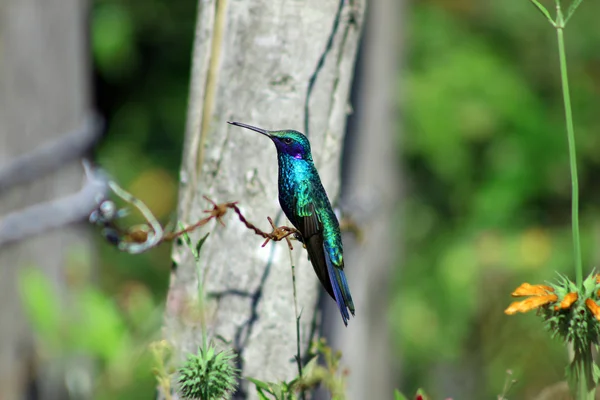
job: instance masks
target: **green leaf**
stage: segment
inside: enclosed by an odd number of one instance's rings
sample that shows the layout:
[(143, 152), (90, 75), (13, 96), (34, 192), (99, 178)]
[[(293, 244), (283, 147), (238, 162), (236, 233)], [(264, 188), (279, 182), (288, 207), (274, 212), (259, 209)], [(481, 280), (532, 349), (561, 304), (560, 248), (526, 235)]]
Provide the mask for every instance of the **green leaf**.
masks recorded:
[(304, 375), (306, 376), (310, 376), (312, 372), (318, 364), (318, 360), (319, 356), (317, 355), (312, 358), (312, 359), (308, 361), (304, 367)]
[(255, 385), (258, 391), (260, 389), (265, 390), (270, 393), (272, 393), (270, 387), (268, 383), (250, 377), (246, 377), (245, 379), (255, 384)]
[[(198, 253), (194, 251), (194, 247), (192, 246), (192, 242), (188, 232), (184, 232), (180, 237), (183, 242), (189, 247), (193, 254), (196, 259), (198, 258)], [(178, 229), (181, 231), (186, 229), (187, 228), (182, 222), (178, 222)]]
[(208, 237), (210, 233), (210, 232), (208, 233), (198, 241), (195, 248), (197, 256), (196, 256), (198, 261), (200, 251), (203, 245)]
[(204, 352), (204, 360), (207, 361), (211, 360), (214, 356), (215, 350), (212, 344), (211, 344), (207, 350), (207, 351)]
[(51, 283), (47, 277), (37, 268), (30, 268), (22, 271), (19, 278), (19, 288), (25, 311), (36, 332), (45, 339), (49, 340), (58, 345), (61, 341), (59, 339), (61, 321), (59, 300)]
[(259, 395), (259, 400), (270, 400), (259, 387), (256, 387), (258, 395)]
[(274, 394), (275, 398), (278, 399), (284, 400), (284, 396), (283, 395), (284, 391), (281, 385), (279, 384), (273, 383), (272, 382), (270, 386), (271, 388), (271, 393)]
[(408, 398), (404, 395), (397, 389), (395, 389), (394, 394), (394, 400), (408, 400)]
[(293, 389), (293, 388), (297, 383), (299, 381), (299, 377), (295, 377), (295, 378), (289, 381), (290, 382), (285, 382), (286, 387), (288, 391), (294, 390)]
[(571, 17), (582, 2), (582, 0), (573, 0), (573, 1), (570, 5), (567, 14), (567, 16), (564, 22), (565, 25)]
[(596, 290), (597, 285), (595, 276), (591, 275), (590, 274), (583, 282), (583, 287), (584, 297), (592, 297)]
[[(181, 238), (187, 246), (191, 251), (194, 257), (196, 262), (199, 262), (199, 257), (200, 251), (210, 233), (208, 233), (197, 242), (195, 246), (192, 245), (191, 238), (187, 232), (181, 235)], [(179, 222), (178, 225), (179, 229), (182, 230), (186, 229), (186, 226)]]
[(555, 25), (555, 23), (548, 11), (543, 5), (536, 0), (530, 0), (536, 7), (548, 20), (554, 27)]

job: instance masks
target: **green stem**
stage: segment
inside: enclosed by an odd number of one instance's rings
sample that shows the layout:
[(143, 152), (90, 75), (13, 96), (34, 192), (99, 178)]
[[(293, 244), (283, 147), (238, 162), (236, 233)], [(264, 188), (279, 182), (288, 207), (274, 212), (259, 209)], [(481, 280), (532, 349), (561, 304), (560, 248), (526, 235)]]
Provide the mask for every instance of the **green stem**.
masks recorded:
[[(301, 356), (300, 339), (300, 318), (298, 310), (296, 285), (295, 270), (292, 253), (292, 249), (290, 247), (289, 251), (291, 267), (292, 277), (293, 290), (294, 306), (295, 313), (296, 331), (296, 341), (297, 353), (295, 357), (297, 363), (299, 378), (302, 379), (303, 375), (302, 360)], [(300, 395), (301, 399), (304, 400), (306, 399), (305, 391), (302, 388)]]
[(582, 366), (580, 371), (578, 371), (579, 373), (579, 385), (578, 392), (577, 394), (579, 399), (583, 400), (587, 400), (588, 398), (587, 380), (585, 376), (586, 371), (584, 366)]
[(556, 27), (558, 43), (561, 76), (565, 113), (569, 152), (570, 167), (572, 187), (572, 231), (575, 261), (576, 285), (582, 289), (583, 273), (579, 228), (579, 197), (577, 165), (575, 139), (568, 79), (563, 29), (564, 27), (564, 21), (560, 7), (557, 1), (557, 16)]
[[(560, 0), (555, 0), (557, 12), (557, 16), (555, 24), (557, 36), (561, 77), (565, 114), (567, 132), (572, 189), (572, 231), (575, 263), (576, 283), (579, 289), (583, 290), (583, 270), (581, 252), (579, 225), (579, 195), (575, 137), (569, 88), (566, 57), (564, 39), (564, 30), (565, 22), (560, 5)], [(577, 395), (578, 399), (585, 400), (593, 399), (595, 396), (595, 389), (589, 390), (587, 369), (593, 367), (584, 361), (580, 366), (580, 371), (578, 371), (578, 391)], [(575, 354), (575, 357), (585, 357), (585, 355), (579, 355)], [(591, 352), (591, 348), (586, 350)]]

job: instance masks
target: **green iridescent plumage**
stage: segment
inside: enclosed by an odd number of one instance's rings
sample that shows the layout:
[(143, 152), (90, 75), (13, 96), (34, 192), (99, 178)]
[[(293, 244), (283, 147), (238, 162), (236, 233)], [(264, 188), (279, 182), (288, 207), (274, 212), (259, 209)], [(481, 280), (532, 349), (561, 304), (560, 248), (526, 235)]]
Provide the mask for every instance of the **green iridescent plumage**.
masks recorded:
[(343, 249), (339, 224), (313, 162), (309, 140), (301, 133), (294, 130), (268, 131), (238, 122), (229, 122), (230, 124), (253, 130), (269, 137), (277, 147), (279, 170), (279, 202), (286, 216), (301, 234), (301, 239), (305, 245), (312, 265), (323, 287), (336, 302), (341, 313), (345, 326), (349, 317), (348, 309), (354, 316), (355, 310), (344, 270)]

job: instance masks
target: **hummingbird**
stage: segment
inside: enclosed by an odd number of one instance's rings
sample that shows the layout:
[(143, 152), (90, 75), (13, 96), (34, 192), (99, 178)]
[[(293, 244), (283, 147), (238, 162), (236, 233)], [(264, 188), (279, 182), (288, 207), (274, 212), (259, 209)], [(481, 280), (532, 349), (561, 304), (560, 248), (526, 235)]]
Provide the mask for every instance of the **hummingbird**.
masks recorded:
[(344, 271), (343, 249), (339, 224), (313, 161), (310, 144), (306, 136), (298, 131), (292, 130), (269, 131), (239, 122), (228, 122), (229, 124), (249, 129), (269, 137), (277, 148), (278, 164), (278, 194), (280, 206), (289, 220), (300, 233), (299, 238), (307, 249), (309, 259), (319, 280), (327, 292), (336, 302), (345, 325), (350, 317), (348, 310), (354, 317), (355, 311), (348, 283)]

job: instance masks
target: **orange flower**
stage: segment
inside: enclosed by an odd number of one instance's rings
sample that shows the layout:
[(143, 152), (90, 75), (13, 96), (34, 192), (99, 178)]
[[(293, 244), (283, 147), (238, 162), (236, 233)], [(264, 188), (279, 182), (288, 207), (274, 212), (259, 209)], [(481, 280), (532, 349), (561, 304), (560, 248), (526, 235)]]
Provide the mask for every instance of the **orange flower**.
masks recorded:
[(566, 309), (570, 308), (573, 303), (578, 300), (578, 293), (576, 292), (571, 292), (566, 295), (560, 303), (560, 304), (554, 307), (555, 311), (557, 311), (560, 309)]
[(513, 315), (519, 312), (527, 312), (545, 305), (551, 303), (556, 302), (558, 299), (557, 295), (553, 294), (546, 294), (544, 295), (536, 295), (521, 301), (513, 302), (504, 312), (508, 315)]
[(534, 296), (542, 296), (547, 295), (555, 291), (552, 287), (545, 285), (532, 285), (528, 283), (522, 283), (512, 294), (513, 297)]
[(595, 302), (592, 299), (588, 298), (585, 303), (588, 308), (595, 317), (596, 319), (600, 321), (600, 306)]

